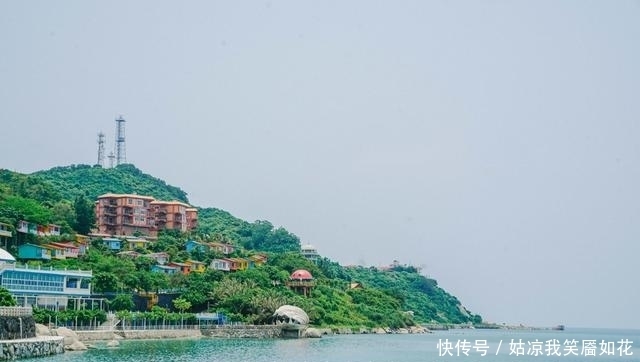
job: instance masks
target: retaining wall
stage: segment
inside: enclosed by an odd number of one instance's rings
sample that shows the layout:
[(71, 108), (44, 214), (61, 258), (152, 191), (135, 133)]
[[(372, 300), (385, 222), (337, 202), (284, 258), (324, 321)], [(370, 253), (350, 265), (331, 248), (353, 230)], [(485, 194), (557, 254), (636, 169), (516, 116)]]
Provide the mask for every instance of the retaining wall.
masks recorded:
[(257, 325), (235, 326), (226, 326), (217, 326), (209, 328), (203, 328), (201, 331), (203, 336), (219, 338), (277, 338), (281, 338), (281, 327), (274, 325)]
[(64, 353), (64, 337), (50, 336), (44, 336), (26, 339), (4, 340), (0, 341), (0, 360), (8, 360), (46, 356)]

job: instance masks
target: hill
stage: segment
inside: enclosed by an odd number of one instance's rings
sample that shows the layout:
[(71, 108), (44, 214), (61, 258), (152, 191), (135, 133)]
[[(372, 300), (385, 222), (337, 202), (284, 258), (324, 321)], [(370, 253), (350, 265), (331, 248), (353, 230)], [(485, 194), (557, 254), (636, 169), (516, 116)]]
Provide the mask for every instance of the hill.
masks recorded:
[(74, 200), (76, 196), (82, 194), (94, 201), (99, 195), (109, 193), (128, 193), (152, 196), (159, 200), (171, 201), (175, 200), (189, 203), (186, 192), (177, 187), (169, 185), (164, 181), (144, 173), (131, 164), (123, 164), (113, 168), (103, 168), (99, 166), (77, 165), (62, 167), (57, 167), (44, 171), (36, 172), (30, 175), (47, 182), (67, 200)]
[[(132, 294), (136, 291), (170, 290), (189, 302), (191, 311), (198, 312), (210, 308), (227, 313), (233, 319), (253, 323), (265, 322), (278, 306), (285, 303), (297, 305), (307, 310), (314, 324), (328, 326), (380, 326), (401, 327), (421, 323), (480, 323), (482, 318), (467, 311), (458, 300), (439, 286), (435, 280), (422, 275), (414, 267), (398, 266), (386, 270), (364, 267), (344, 267), (326, 258), (321, 258), (315, 263), (304, 258), (300, 252), (301, 241), (297, 236), (264, 220), (249, 222), (235, 217), (226, 211), (210, 207), (199, 209), (198, 229), (188, 235), (170, 231), (160, 234), (158, 240), (147, 247), (135, 251), (144, 254), (161, 251), (169, 253), (171, 261), (182, 262), (192, 259), (208, 264), (214, 259), (223, 256), (213, 252), (185, 251), (186, 240), (213, 241), (229, 243), (238, 247), (231, 257), (243, 258), (260, 253), (268, 256), (268, 263), (262, 267), (231, 273), (209, 270), (205, 273), (169, 276), (151, 271), (153, 261), (148, 258), (125, 259), (105, 249), (98, 239), (84, 258), (52, 261), (48, 263), (56, 266), (94, 270), (93, 290), (98, 293)], [(185, 192), (139, 170), (132, 165), (122, 165), (112, 170), (82, 165), (55, 168), (26, 175), (0, 169), (0, 222), (16, 225), (19, 220), (62, 225), (64, 233), (73, 234), (87, 227), (88, 218), (93, 211), (92, 205), (97, 196), (106, 193), (136, 193), (161, 199), (188, 202)], [(315, 285), (308, 297), (302, 297), (285, 286), (290, 274), (300, 267), (308, 270), (314, 275)], [(17, 244), (22, 242), (47, 243), (56, 238), (27, 235), (9, 246), (15, 255)], [(57, 239), (71, 238), (63, 235)]]

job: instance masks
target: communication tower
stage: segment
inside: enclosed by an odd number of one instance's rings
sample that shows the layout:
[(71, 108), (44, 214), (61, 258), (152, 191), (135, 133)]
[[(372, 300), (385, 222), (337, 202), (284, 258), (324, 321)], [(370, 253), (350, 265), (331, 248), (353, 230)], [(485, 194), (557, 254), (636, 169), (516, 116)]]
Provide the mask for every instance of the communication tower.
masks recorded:
[(125, 121), (123, 117), (119, 116), (116, 120), (116, 143), (115, 147), (116, 153), (115, 158), (116, 156), (116, 165), (118, 165), (126, 163), (126, 157), (125, 134)]
[(98, 135), (98, 156), (97, 163), (100, 167), (104, 167), (105, 149), (105, 135), (103, 132), (99, 132)]
[(109, 167), (112, 168), (114, 167), (114, 164), (115, 156), (113, 152), (113, 151), (108, 155), (109, 161)]

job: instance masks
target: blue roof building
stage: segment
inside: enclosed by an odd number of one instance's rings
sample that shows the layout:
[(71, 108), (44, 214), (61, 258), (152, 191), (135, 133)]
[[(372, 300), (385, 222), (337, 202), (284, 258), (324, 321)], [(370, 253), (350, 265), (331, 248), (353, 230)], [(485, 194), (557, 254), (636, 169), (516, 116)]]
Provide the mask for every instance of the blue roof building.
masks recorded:
[(117, 251), (121, 250), (122, 246), (122, 242), (120, 239), (114, 238), (103, 238), (102, 241), (106, 248), (110, 250)]

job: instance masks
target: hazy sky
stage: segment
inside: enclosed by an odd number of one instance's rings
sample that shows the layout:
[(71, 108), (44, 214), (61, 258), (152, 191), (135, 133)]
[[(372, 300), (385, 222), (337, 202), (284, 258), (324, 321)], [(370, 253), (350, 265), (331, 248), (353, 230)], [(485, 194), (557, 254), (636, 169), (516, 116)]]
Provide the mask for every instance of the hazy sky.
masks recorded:
[(640, 146), (640, 1), (334, 1), (193, 1), (185, 2), (133, 1), (0, 1), (0, 168), (28, 173), (61, 165), (96, 163), (97, 155), (96, 133), (103, 130), (112, 149), (116, 115), (125, 116), (127, 162), (186, 191), (195, 206), (222, 208), (247, 221), (268, 220), (316, 246), (321, 254), (344, 264), (386, 265), (394, 259), (419, 266), (468, 307), (489, 321), (547, 326), (555, 325), (640, 328), (637, 306), (640, 299)]

